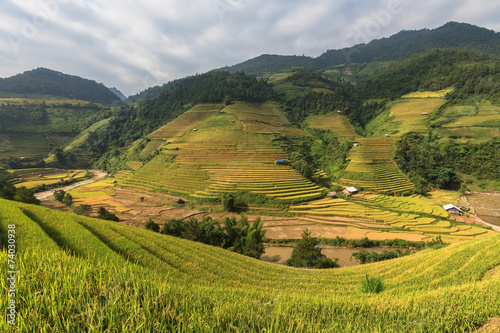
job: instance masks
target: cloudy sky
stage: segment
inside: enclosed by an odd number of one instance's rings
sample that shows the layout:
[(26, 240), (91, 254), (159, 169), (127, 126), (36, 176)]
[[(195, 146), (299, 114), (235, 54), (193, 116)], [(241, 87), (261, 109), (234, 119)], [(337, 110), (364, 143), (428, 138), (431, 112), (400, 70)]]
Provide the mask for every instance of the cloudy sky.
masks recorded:
[(95, 80), (109, 87), (115, 86), (127, 96), (167, 81), (224, 66), (236, 64), (262, 54), (304, 55), (316, 57), (329, 49), (337, 49), (392, 35), (399, 31), (438, 27), (449, 21), (466, 22), (500, 32), (500, 2), (488, 0), (245, 0), (23, 0), (0, 0), (0, 77), (7, 77), (39, 66)]

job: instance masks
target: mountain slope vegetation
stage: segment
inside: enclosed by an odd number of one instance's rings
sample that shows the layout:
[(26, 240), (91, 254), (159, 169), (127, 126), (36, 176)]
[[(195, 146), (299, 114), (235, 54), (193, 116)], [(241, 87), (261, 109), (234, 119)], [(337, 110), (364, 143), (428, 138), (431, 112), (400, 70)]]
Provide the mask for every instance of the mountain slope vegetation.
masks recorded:
[(78, 99), (86, 101), (111, 105), (120, 102), (120, 98), (102, 84), (98, 84), (96, 81), (81, 78), (77, 76), (70, 75), (44, 68), (39, 68), (7, 78), (0, 79), (0, 92), (6, 92), (24, 94), (34, 94), (58, 96), (70, 99)]
[[(340, 65), (355, 63), (364, 64), (375, 62), (400, 61), (412, 55), (428, 50), (437, 48), (458, 49), (464, 49), (492, 55), (500, 56), (500, 33), (465, 23), (449, 22), (444, 25), (432, 30), (426, 29), (411, 31), (402, 31), (392, 36), (363, 43), (347, 48), (327, 51), (316, 58), (301, 56), (262, 55), (233, 66), (217, 69), (222, 71), (241, 72), (258, 76), (268, 77), (274, 73), (284, 72), (294, 67), (303, 67), (315, 70), (325, 71)], [(362, 33), (359, 37), (363, 38)]]

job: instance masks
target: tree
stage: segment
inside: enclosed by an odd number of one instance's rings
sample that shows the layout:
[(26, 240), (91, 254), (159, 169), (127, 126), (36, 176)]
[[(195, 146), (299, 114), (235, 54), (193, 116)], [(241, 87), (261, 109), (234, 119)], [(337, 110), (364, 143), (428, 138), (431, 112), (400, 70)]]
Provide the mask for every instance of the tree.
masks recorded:
[(91, 205), (85, 204), (81, 204), (77, 207), (74, 207), (73, 210), (74, 213), (78, 215), (80, 215), (89, 216), (92, 210), (92, 209)]
[(53, 195), (56, 201), (63, 202), (65, 195), (66, 194), (64, 190), (60, 189), (53, 192)]
[(247, 232), (244, 237), (243, 248), (242, 254), (258, 259), (259, 259), (265, 251), (263, 242), (266, 230), (262, 230), (263, 224), (259, 216), (250, 228), (247, 228)]
[(321, 253), (321, 249), (317, 246), (319, 243), (319, 238), (311, 237), (311, 233), (307, 229), (302, 232), (302, 239), (298, 241), (293, 250), (291, 256), (287, 261), (288, 266), (311, 268), (329, 268), (340, 267), (337, 263), (338, 258), (334, 261), (328, 258), (323, 254)]
[(63, 204), (69, 207), (71, 207), (73, 203), (72, 195), (70, 193), (66, 193), (63, 200), (62, 201)]
[(146, 230), (150, 230), (155, 232), (159, 232), (160, 230), (160, 226), (152, 220), (150, 218), (149, 221), (146, 223), (145, 228)]
[(223, 193), (221, 199), (222, 204), (225, 210), (229, 212), (233, 211), (235, 207), (235, 199), (233, 194), (231, 193)]
[(119, 218), (114, 214), (108, 211), (103, 207), (100, 207), (98, 210), (98, 218), (105, 220), (109, 220), (118, 222), (119, 220)]
[(13, 197), (13, 200), (25, 203), (39, 205), (40, 201), (34, 196), (34, 190), (28, 189), (27, 187), (23, 186), (22, 187), (16, 188), (15, 193)]

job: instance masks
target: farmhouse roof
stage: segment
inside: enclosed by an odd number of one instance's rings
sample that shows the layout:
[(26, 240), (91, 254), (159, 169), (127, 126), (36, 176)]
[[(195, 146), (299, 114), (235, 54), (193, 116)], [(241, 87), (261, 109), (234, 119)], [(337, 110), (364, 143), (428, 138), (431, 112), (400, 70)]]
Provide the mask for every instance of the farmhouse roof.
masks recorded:
[(354, 187), (346, 187), (346, 191), (347, 190), (352, 193), (352, 192), (356, 192), (359, 190)]
[(462, 211), (461, 209), (452, 204), (446, 204), (448, 205), (444, 205), (443, 208), (444, 209), (447, 211), (451, 210), (455, 210)]

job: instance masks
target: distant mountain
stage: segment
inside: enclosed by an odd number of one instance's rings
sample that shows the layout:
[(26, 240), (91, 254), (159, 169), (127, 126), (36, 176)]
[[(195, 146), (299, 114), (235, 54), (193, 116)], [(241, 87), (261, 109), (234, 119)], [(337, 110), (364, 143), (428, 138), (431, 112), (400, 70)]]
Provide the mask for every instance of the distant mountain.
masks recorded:
[(25, 72), (8, 78), (0, 79), (0, 91), (24, 94), (34, 94), (51, 95), (77, 99), (110, 105), (114, 103), (120, 102), (120, 99), (109, 89), (102, 84), (94, 81), (44, 68), (37, 68), (37, 69)]
[(349, 63), (368, 63), (374, 61), (397, 61), (402, 60), (414, 54), (427, 50), (437, 48), (448, 48), (465, 49), (500, 56), (500, 33), (465, 23), (449, 22), (444, 25), (432, 30), (426, 29), (410, 31), (402, 31), (390, 37), (374, 40), (366, 44), (360, 44), (347, 48), (327, 51), (317, 58), (302, 56), (262, 55), (236, 65), (217, 69), (221, 71), (236, 72), (241, 71), (251, 75), (263, 76), (267, 73), (270, 74), (283, 71), (291, 68), (300, 66), (316, 70), (324, 70), (334, 66)]
[(108, 89), (112, 92), (122, 101), (126, 100), (127, 98), (121, 91), (114, 87)]

